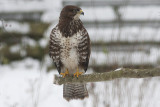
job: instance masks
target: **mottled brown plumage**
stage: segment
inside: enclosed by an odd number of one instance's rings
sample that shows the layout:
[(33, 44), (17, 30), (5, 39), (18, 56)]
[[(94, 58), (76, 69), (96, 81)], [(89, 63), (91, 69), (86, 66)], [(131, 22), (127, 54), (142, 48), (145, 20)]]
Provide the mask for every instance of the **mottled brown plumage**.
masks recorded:
[[(78, 68), (78, 71), (85, 72), (87, 71), (90, 55), (90, 41), (89, 36), (80, 19), (79, 20), (79, 15), (84, 14), (80, 7), (69, 5), (69, 6), (65, 6), (60, 13), (59, 22), (56, 26), (52, 31), (50, 35), (50, 39), (49, 52), (50, 57), (52, 58), (57, 69), (60, 74), (65, 72), (67, 70), (69, 71), (69, 75), (73, 75), (76, 71)], [(85, 84), (65, 84), (64, 87), (63, 95), (65, 99), (69, 101), (71, 99), (82, 99), (88, 96), (88, 92), (86, 88)]]

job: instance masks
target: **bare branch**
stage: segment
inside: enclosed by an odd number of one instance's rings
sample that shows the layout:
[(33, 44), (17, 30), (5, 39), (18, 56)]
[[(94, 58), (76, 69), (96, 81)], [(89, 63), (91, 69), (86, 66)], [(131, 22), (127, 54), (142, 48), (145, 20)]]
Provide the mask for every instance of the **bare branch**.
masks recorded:
[(101, 73), (86, 74), (84, 75), (79, 76), (79, 78), (78, 78), (71, 76), (67, 76), (64, 78), (63, 78), (59, 76), (55, 75), (54, 82), (54, 84), (61, 85), (67, 83), (80, 83), (95, 82), (105, 81), (112, 80), (118, 78), (140, 78), (151, 77), (160, 76), (160, 69), (156, 68), (157, 69), (129, 69), (123, 68), (121, 69), (109, 72)]

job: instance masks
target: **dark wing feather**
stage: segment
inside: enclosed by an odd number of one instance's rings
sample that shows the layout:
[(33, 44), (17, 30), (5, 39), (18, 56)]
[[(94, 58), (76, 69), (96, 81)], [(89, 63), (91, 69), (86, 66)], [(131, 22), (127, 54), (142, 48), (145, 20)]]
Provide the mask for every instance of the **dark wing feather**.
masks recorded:
[(53, 31), (52, 29), (50, 36), (49, 53), (50, 57), (52, 58), (57, 69), (59, 73), (61, 72), (61, 68), (62, 64), (60, 58), (60, 42), (58, 36), (59, 35), (57, 30), (58, 30), (56, 26), (54, 29), (53, 27)]
[(79, 43), (78, 46), (79, 60), (79, 62), (80, 66), (84, 69), (85, 73), (88, 67), (91, 50), (90, 52), (90, 39), (88, 33), (84, 27), (82, 29), (82, 33), (81, 34), (82, 38), (81, 38)]

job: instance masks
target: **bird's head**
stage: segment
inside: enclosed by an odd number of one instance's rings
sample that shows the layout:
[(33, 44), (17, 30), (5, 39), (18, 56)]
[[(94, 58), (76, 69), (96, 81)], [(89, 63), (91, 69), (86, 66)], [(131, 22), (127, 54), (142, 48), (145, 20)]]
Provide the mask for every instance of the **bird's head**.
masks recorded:
[(70, 5), (68, 5), (64, 7), (61, 12), (60, 17), (61, 18), (68, 18), (72, 19), (77, 20), (79, 19), (80, 15), (84, 15), (84, 13), (81, 8), (80, 8), (76, 6)]

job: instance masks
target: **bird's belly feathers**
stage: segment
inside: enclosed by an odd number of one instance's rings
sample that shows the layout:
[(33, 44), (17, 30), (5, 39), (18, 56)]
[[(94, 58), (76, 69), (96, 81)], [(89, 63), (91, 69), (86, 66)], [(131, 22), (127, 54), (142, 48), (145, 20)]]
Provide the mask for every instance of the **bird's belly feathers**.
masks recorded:
[(68, 54), (67, 52), (63, 53), (65, 54), (67, 55), (62, 55), (63, 56), (65, 57), (60, 57), (63, 59), (61, 60), (65, 68), (69, 69), (69, 71), (72, 70), (76, 70), (76, 69), (78, 66), (78, 56), (76, 51), (74, 50), (76, 49), (72, 49), (69, 54), (68, 56), (67, 54)]
[(74, 71), (73, 70), (75, 71), (78, 66), (79, 58), (77, 50), (78, 44), (78, 42), (76, 36), (71, 36), (73, 37), (67, 37), (69, 38), (63, 37), (61, 40), (61, 47), (62, 45), (61, 52), (61, 57), (62, 65), (63, 63), (65, 70), (66, 68), (70, 71)]

